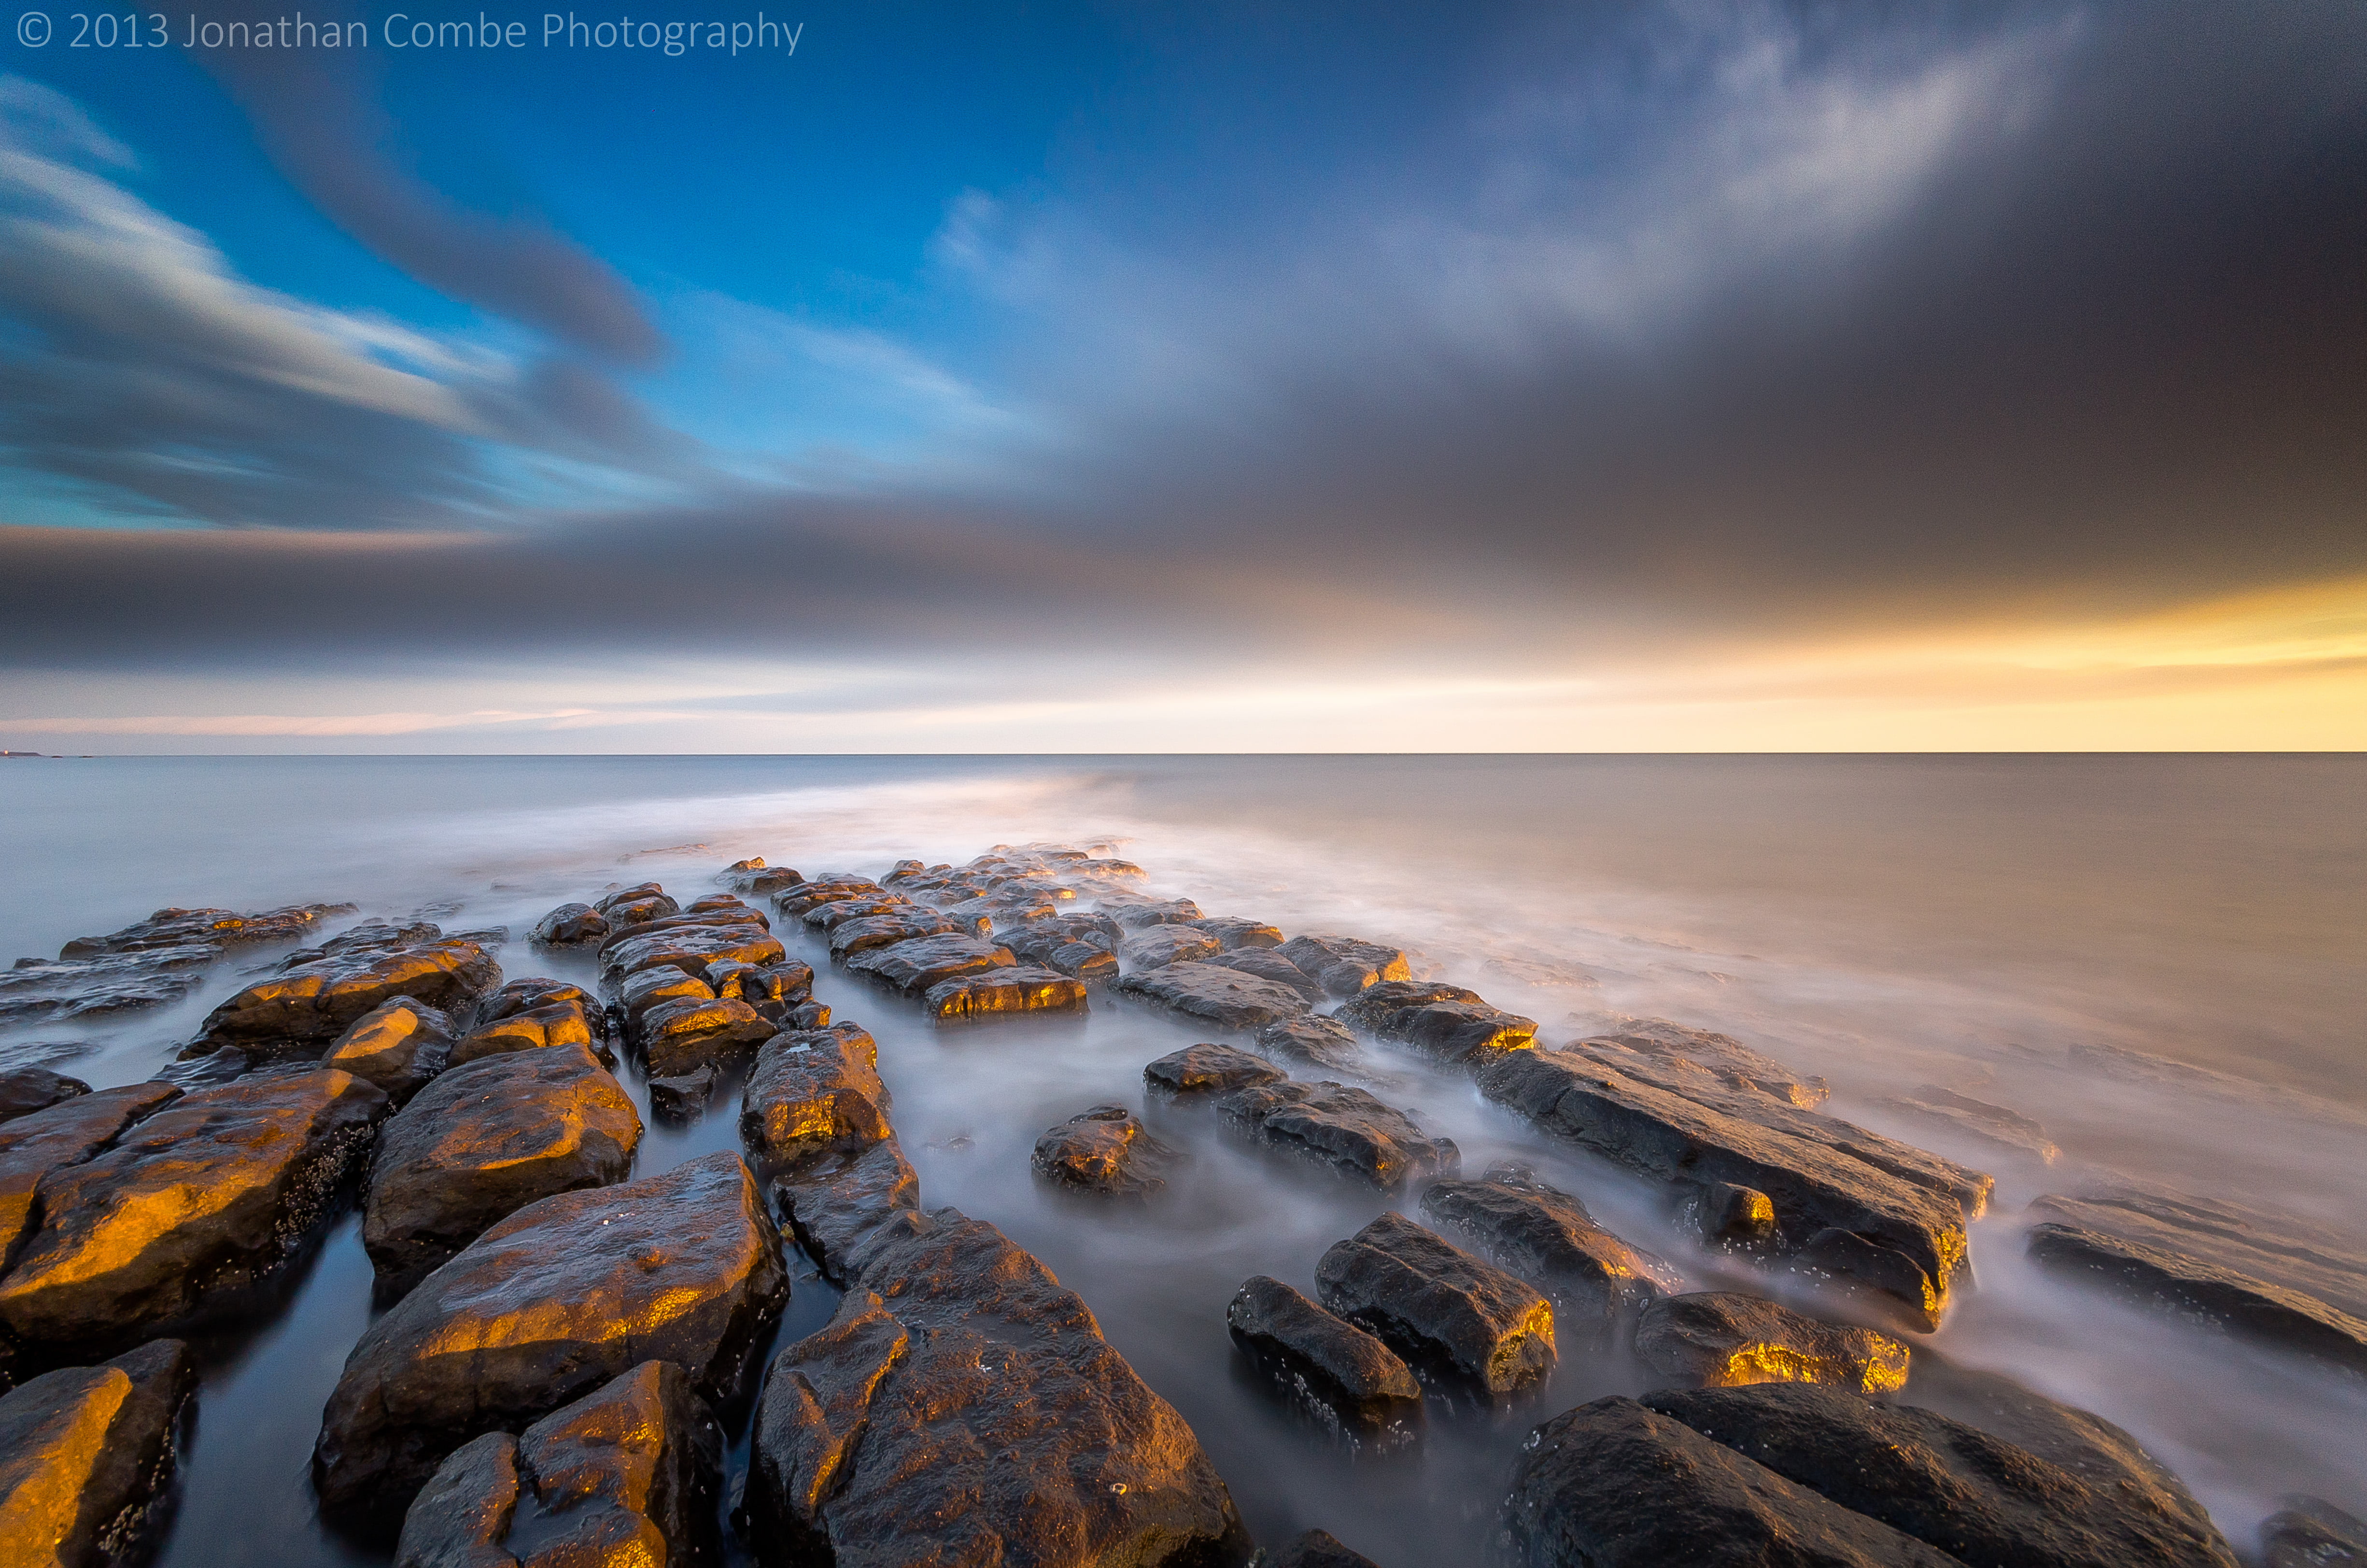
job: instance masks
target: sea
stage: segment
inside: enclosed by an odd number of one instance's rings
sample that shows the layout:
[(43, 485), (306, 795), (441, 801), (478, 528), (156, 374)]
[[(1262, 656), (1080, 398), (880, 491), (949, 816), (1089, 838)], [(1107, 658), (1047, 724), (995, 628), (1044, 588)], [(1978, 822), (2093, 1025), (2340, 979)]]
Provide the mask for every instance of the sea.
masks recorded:
[[(1049, 756), (118, 757), (0, 760), (0, 956), (43, 956), (170, 905), (240, 908), (346, 900), (365, 917), (430, 917), (450, 930), (507, 927), (504, 972), (591, 980), (589, 959), (539, 954), (524, 938), (547, 910), (617, 884), (657, 880), (686, 903), (738, 858), (879, 876), (900, 858), (962, 862), (1000, 844), (1096, 844), (1147, 869), (1147, 891), (1299, 931), (1353, 935), (1404, 947), (1418, 975), (1460, 983), (1536, 1021), (1549, 1044), (1651, 1018), (1724, 1032), (1833, 1086), (1828, 1111), (1993, 1173), (1997, 1197), (1972, 1232), (1973, 1280), (1918, 1357), (2005, 1374), (2125, 1427), (2199, 1495), (2240, 1550), (2291, 1492), (2367, 1514), (2367, 1382), (2038, 1271), (2023, 1255), (2032, 1199), (2132, 1188), (2237, 1205), (2367, 1252), (2367, 756), (2101, 755), (1843, 756)], [(1652, 1381), (1621, 1345), (1569, 1343), (1551, 1381), (1507, 1409), (1440, 1408), (1421, 1442), (1394, 1453), (1362, 1450), (1277, 1396), (1229, 1344), (1224, 1308), (1245, 1277), (1269, 1273), (1309, 1291), (1321, 1252), (1387, 1208), (1410, 1206), (1248, 1147), (1201, 1111), (1146, 1101), (1141, 1066), (1207, 1031), (1099, 994), (1084, 1019), (931, 1028), (910, 1005), (836, 970), (796, 922), (776, 921), (837, 1015), (870, 1028), (924, 1201), (993, 1221), (1077, 1290), (1137, 1371), (1191, 1422), (1261, 1541), (1321, 1526), (1389, 1567), (1498, 1562), (1506, 1476), (1526, 1432), (1563, 1408)], [(206, 1376), (162, 1562), (175, 1568), (383, 1562), (389, 1553), (322, 1528), (306, 1472), (323, 1404), (373, 1312), (370, 1268), (349, 1212), (291, 1267), (269, 1310), (200, 1340)], [(1460, 1145), (1466, 1172), (1522, 1161), (1701, 1287), (1721, 1276), (1686, 1240), (1661, 1191), (1541, 1136), (1453, 1073), (1380, 1047), (1359, 1081)], [(0, 1029), (0, 1065), (40, 1058), (100, 1086), (150, 1077), (273, 952), (242, 951), (184, 1003), (111, 1018)], [(1045, 1128), (1103, 1102), (1134, 1107), (1186, 1155), (1162, 1196), (1144, 1205), (1092, 1204), (1038, 1184), (1027, 1156)], [(1900, 1107), (1933, 1085), (2035, 1119), (2060, 1153), (2050, 1162)], [(731, 1095), (686, 1127), (658, 1121), (630, 1062), (620, 1072), (648, 1122), (639, 1175), (736, 1143)], [(826, 1323), (837, 1293), (800, 1267), (778, 1344)], [(747, 1465), (745, 1404), (728, 1410), (733, 1487)]]

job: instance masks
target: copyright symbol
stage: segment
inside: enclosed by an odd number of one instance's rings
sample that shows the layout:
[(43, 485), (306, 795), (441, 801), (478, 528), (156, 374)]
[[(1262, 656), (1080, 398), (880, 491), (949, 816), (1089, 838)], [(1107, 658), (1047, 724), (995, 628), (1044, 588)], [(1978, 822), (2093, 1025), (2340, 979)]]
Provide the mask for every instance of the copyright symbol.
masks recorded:
[(50, 40), (51, 34), (51, 22), (46, 14), (35, 11), (20, 15), (16, 31), (20, 44), (29, 48), (41, 48)]

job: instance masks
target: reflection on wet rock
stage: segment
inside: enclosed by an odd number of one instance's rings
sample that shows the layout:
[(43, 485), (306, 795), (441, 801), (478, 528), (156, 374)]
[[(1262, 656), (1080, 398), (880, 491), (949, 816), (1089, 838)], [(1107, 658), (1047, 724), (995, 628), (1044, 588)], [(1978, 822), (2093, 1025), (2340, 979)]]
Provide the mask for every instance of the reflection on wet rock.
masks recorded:
[(1228, 1308), (1227, 1324), (1233, 1339), (1289, 1391), (1346, 1433), (1366, 1439), (1411, 1437), (1422, 1421), (1422, 1392), (1404, 1360), (1379, 1339), (1276, 1279), (1260, 1275), (1245, 1281)]
[(1658, 1374), (1716, 1388), (1777, 1382), (1821, 1383), (1873, 1393), (1896, 1392), (1907, 1382), (1911, 1352), (1898, 1340), (1865, 1328), (1820, 1323), (1767, 1300), (1731, 1292), (1704, 1292), (1667, 1297), (1646, 1308), (1637, 1331), (1637, 1352)]
[(922, 1004), (927, 1017), (941, 1022), (974, 1021), (1000, 1017), (1083, 1012), (1089, 1008), (1088, 987), (1082, 979), (1030, 964), (991, 969), (938, 982), (924, 992)]
[(1455, 1174), (1461, 1156), (1451, 1140), (1428, 1136), (1410, 1118), (1362, 1089), (1331, 1083), (1277, 1082), (1256, 1085), (1227, 1095), (1217, 1106), (1224, 1117), (1251, 1131), (1267, 1145), (1324, 1163), (1385, 1191), (1396, 1191), (1416, 1176)]
[(253, 1057), (317, 1056), (352, 1024), (387, 1001), (402, 996), (455, 1015), (473, 1008), (501, 978), (498, 965), (477, 941), (443, 937), (433, 925), (401, 928), (381, 926), (362, 927), (311, 952), (293, 955), (281, 973), (249, 985), (210, 1013), (187, 1056), (235, 1047)]
[(1137, 1116), (1124, 1106), (1103, 1105), (1090, 1108), (1047, 1131), (1036, 1142), (1030, 1161), (1037, 1176), (1066, 1187), (1114, 1196), (1141, 1196), (1165, 1187), (1164, 1172), (1179, 1153), (1149, 1134)]
[(399, 1107), (448, 1065), (455, 1038), (451, 1019), (440, 1010), (404, 996), (383, 1004), (357, 1020), (336, 1040), (323, 1058), (323, 1065), (354, 1074), (376, 1085)]
[(1282, 944), (1276, 950), (1316, 981), (1332, 996), (1352, 996), (1376, 983), (1409, 981), (1411, 972), (1403, 950), (1379, 943), (1335, 936), (1302, 935)]
[(893, 1136), (887, 1115), (888, 1095), (877, 1074), (877, 1045), (868, 1032), (854, 1023), (840, 1023), (826, 1029), (776, 1035), (763, 1047), (744, 1086), (739, 1124), (742, 1139), (753, 1155), (779, 1165), (792, 1165), (823, 1153), (857, 1152)]
[(535, 944), (556, 947), (574, 947), (589, 945), (603, 940), (611, 934), (612, 927), (606, 916), (584, 903), (571, 903), (558, 906), (544, 915), (532, 929), (529, 940)]
[(74, 1568), (141, 1561), (152, 1546), (170, 1504), (182, 1415), (198, 1381), (185, 1345), (162, 1338), (101, 1365), (52, 1369), (0, 1397), (0, 1561)]
[(1234, 1090), (1283, 1080), (1288, 1075), (1264, 1059), (1229, 1046), (1201, 1042), (1172, 1052), (1148, 1064), (1143, 1073), (1149, 1085), (1176, 1094), (1228, 1093)]
[(1418, 1365), (1457, 1377), (1490, 1395), (1507, 1395), (1539, 1381), (1551, 1372), (1557, 1355), (1553, 1308), (1539, 1291), (1396, 1213), (1386, 1213), (1325, 1253), (1317, 1268), (1318, 1293), (1326, 1307), (1371, 1331)]

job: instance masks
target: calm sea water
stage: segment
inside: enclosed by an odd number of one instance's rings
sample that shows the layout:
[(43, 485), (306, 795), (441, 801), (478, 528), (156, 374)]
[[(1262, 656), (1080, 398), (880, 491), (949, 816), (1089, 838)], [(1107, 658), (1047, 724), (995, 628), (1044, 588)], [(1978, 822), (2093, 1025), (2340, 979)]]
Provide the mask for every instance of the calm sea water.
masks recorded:
[[(2287, 1490), (2367, 1507), (2367, 1390), (2277, 1356), (2118, 1307), (2033, 1274), (2021, 1258), (2022, 1208), (2033, 1195), (2131, 1182), (2271, 1209), (2367, 1246), (2367, 758), (2112, 756), (1892, 758), (120, 758), (0, 763), (0, 957), (39, 955), (173, 904), (243, 907), (340, 898), (389, 916), (436, 906), (447, 927), (527, 926), (548, 908), (616, 881), (659, 880), (689, 897), (735, 858), (878, 874), (900, 857), (961, 860), (1000, 841), (1119, 839), (1161, 891), (1284, 926), (1384, 937), (1564, 1039), (1628, 1015), (1720, 1028), (1835, 1085), (1834, 1111), (1995, 1172), (1999, 1200), (1973, 1234), (1977, 1281), (1930, 1347), (1967, 1364), (2006, 1371), (2130, 1427), (2205, 1498), (2240, 1546)], [(1261, 1538), (1321, 1524), (1387, 1563), (1487, 1562), (1506, 1461), (1528, 1426), (1574, 1403), (1649, 1381), (1615, 1350), (1569, 1349), (1550, 1387), (1514, 1412), (1444, 1421), (1417, 1452), (1382, 1460), (1348, 1454), (1283, 1410), (1234, 1362), (1222, 1309), (1242, 1277), (1269, 1272), (1309, 1289), (1317, 1257), (1388, 1203), (1258, 1156), (1190, 1112), (1144, 1108), (1193, 1158), (1162, 1202), (1122, 1212), (1058, 1199), (1030, 1180), (1025, 1153), (1041, 1129), (1102, 1099), (1142, 1106), (1141, 1064), (1199, 1035), (1168, 1018), (1113, 1003), (1081, 1023), (933, 1033), (890, 999), (818, 966), (821, 998), (878, 1034), (899, 1129), (932, 1204), (952, 1203), (1001, 1225), (1082, 1293), (1138, 1371), (1192, 1420)], [(317, 1529), (303, 1471), (321, 1405), (369, 1314), (368, 1267), (348, 1219), (294, 1273), (276, 1315), (215, 1340), (167, 1564), (372, 1562)], [(1710, 1278), (1668, 1228), (1653, 1194), (1535, 1137), (1455, 1077), (1381, 1051), (1370, 1086), (1462, 1143), (1468, 1170), (1519, 1156), (1582, 1195), (1616, 1229)], [(37, 1040), (85, 1047), (66, 1069), (102, 1085), (146, 1077), (240, 980), (234, 961), (186, 1005), (114, 1023), (0, 1033), (0, 1056)], [(2064, 1153), (2050, 1167), (1885, 1110), (1883, 1096), (1934, 1082), (2040, 1118)], [(640, 1156), (644, 1175), (733, 1142), (729, 1100), (689, 1129), (652, 1127)], [(794, 1337), (828, 1317), (830, 1289), (801, 1276), (783, 1333)], [(502, 953), (508, 972), (587, 975), (517, 944)]]

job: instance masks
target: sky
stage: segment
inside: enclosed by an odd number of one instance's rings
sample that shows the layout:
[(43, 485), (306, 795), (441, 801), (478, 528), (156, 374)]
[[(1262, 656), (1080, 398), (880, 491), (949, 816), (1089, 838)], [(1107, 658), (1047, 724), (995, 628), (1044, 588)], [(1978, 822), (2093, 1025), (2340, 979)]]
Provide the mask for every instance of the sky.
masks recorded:
[(727, 752), (2296, 750), (2367, 747), (2367, 6), (2322, 4), (1007, 5), (540, 9), (237, 3), (106, 22), (18, 10), (0, 36), (0, 746), (52, 752)]

